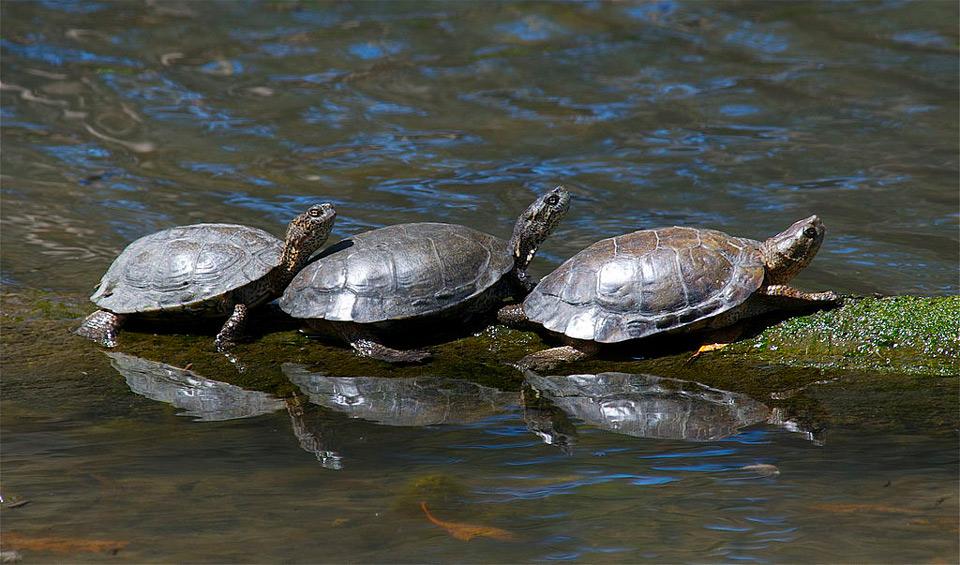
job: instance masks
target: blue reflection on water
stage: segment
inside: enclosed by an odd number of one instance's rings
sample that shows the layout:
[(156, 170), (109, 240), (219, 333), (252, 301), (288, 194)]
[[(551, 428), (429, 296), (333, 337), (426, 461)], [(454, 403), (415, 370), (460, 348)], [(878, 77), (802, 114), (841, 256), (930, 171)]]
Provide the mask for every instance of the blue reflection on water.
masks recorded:
[(86, 0), (41, 0), (40, 3), (43, 7), (68, 13), (79, 14), (84, 14), (93, 13), (105, 9), (106, 5), (102, 3)]
[(534, 42), (547, 40), (554, 35), (561, 33), (565, 31), (563, 27), (543, 17), (535, 16), (528, 16), (516, 21), (499, 24), (494, 28), (499, 32), (522, 41)]
[(399, 53), (405, 49), (402, 43), (390, 41), (383, 41), (381, 42), (374, 42), (356, 43), (348, 47), (348, 52), (357, 57), (364, 60), (369, 60), (381, 58), (390, 55), (394, 55)]
[(892, 39), (899, 42), (921, 47), (935, 47), (950, 48), (951, 46), (948, 40), (936, 32), (929, 30), (918, 30), (916, 31), (908, 31), (898, 32), (892, 35)]
[(678, 3), (670, 0), (655, 1), (647, 2), (637, 6), (630, 6), (622, 11), (632, 18), (646, 20), (658, 21), (665, 16), (673, 14), (678, 9)]
[(660, 471), (703, 472), (719, 472), (735, 470), (739, 469), (742, 466), (728, 464), (710, 463), (703, 463), (703, 464), (680, 466), (655, 466), (651, 468)]
[(103, 167), (102, 161), (111, 158), (111, 151), (91, 143), (86, 144), (72, 145), (60, 145), (40, 146), (39, 149), (69, 165), (76, 167), (90, 168)]
[(731, 455), (739, 451), (735, 449), (723, 449), (710, 448), (700, 450), (685, 452), (672, 452), (659, 454), (639, 456), (642, 459), (656, 459), (677, 458), (700, 457), (709, 457)]
[(720, 108), (720, 113), (724, 115), (736, 117), (746, 116), (758, 113), (760, 110), (755, 106), (747, 104), (728, 104), (730, 105), (725, 105)]
[(736, 526), (725, 524), (707, 524), (703, 526), (707, 529), (719, 531), (738, 532), (745, 532), (752, 531), (752, 528), (748, 527), (744, 527)]
[(771, 444), (771, 434), (769, 430), (761, 428), (757, 428), (755, 429), (743, 431), (731, 437), (718, 440), (720, 442), (727, 442), (751, 445)]
[(316, 53), (320, 50), (315, 47), (296, 45), (292, 45), (284, 43), (269, 43), (265, 44), (261, 44), (258, 49), (263, 53), (269, 56), (279, 58), (294, 56), (310, 55)]
[(83, 50), (38, 43), (23, 45), (4, 39), (0, 39), (0, 47), (9, 51), (13, 54), (30, 59), (42, 61), (51, 65), (58, 66), (76, 62), (89, 63), (111, 64), (139, 68), (143, 66), (140, 62), (128, 58), (103, 55), (99, 55)]
[(744, 22), (739, 29), (726, 35), (724, 39), (729, 42), (739, 44), (749, 48), (768, 53), (781, 53), (785, 51), (789, 48), (789, 42), (786, 38), (772, 33), (754, 30), (751, 22)]
[(612, 474), (604, 474), (571, 481), (567, 481), (544, 485), (540, 484), (526, 489), (516, 484), (512, 486), (477, 489), (477, 494), (494, 495), (489, 501), (506, 502), (516, 500), (531, 500), (547, 498), (556, 495), (573, 494), (581, 488), (618, 481), (625, 481), (638, 486), (653, 486), (665, 484), (680, 480), (679, 478), (668, 476), (653, 476), (616, 473)]

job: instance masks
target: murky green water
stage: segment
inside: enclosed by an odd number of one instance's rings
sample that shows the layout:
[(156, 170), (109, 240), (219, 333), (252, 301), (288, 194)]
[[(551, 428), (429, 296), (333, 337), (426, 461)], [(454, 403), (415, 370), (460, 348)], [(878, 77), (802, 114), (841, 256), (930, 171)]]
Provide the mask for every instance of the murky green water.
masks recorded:
[[(343, 364), (336, 350), (304, 341), (269, 343), (277, 358), (252, 362), (246, 373), (211, 361), (185, 373), (187, 337), (130, 333), (125, 343), (137, 357), (109, 356), (67, 333), (85, 296), (120, 249), (137, 237), (171, 225), (207, 221), (239, 222), (276, 232), (309, 201), (331, 200), (339, 207), (335, 238), (395, 222), (433, 220), (463, 223), (504, 236), (533, 194), (562, 182), (575, 192), (570, 214), (533, 263), (538, 276), (594, 240), (643, 227), (696, 224), (761, 239), (814, 212), (823, 217), (829, 235), (816, 261), (796, 280), (800, 287), (858, 293), (943, 295), (958, 293), (958, 10), (953, 2), (769, 3), (397, 3), (2, 2), (2, 279), (4, 290), (1, 493), (29, 505), (2, 508), (3, 549), (20, 548), (25, 560), (232, 561), (738, 561), (956, 562), (958, 555), (957, 379), (820, 372), (743, 376), (744, 384), (700, 370), (695, 383), (603, 374), (530, 383), (492, 363), (428, 365), (395, 373), (371, 363)], [(125, 542), (119, 553), (28, 549), (29, 544), (50, 536)], [(462, 528), (429, 522), (421, 502), (441, 521), (501, 528), (465, 542)], [(791, 379), (811, 386), (786, 395)]]

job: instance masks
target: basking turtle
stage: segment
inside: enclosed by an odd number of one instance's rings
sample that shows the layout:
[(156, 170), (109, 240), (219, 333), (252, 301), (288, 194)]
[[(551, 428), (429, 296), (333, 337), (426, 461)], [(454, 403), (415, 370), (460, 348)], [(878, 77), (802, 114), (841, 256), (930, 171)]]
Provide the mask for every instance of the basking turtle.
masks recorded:
[(91, 300), (101, 308), (86, 318), (75, 333), (94, 340), (107, 347), (115, 347), (117, 331), (128, 316), (153, 317), (181, 315), (211, 317), (229, 316), (215, 340), (218, 351), (229, 347), (242, 332), (248, 310), (277, 297), (310, 257), (327, 240), (336, 215), (334, 207), (326, 203), (313, 206), (290, 222), (284, 242), (261, 229), (231, 224), (202, 224), (174, 227), (140, 238), (129, 245), (116, 259), (103, 277)]
[(661, 333), (723, 328), (741, 319), (777, 310), (837, 305), (839, 299), (835, 292), (805, 293), (785, 285), (789, 280), (810, 263), (821, 245), (825, 229), (816, 215), (800, 220), (781, 233), (763, 242), (730, 236), (715, 230), (678, 227), (643, 230), (599, 241), (578, 253), (541, 281), (521, 304), (504, 307), (499, 313), (500, 321), (512, 325), (528, 325), (531, 321), (559, 335), (567, 345), (528, 355), (519, 363), (523, 368), (542, 369), (595, 354), (599, 344), (621, 342)]
[(391, 362), (419, 362), (430, 356), (426, 351), (393, 349), (381, 343), (381, 332), (409, 333), (432, 329), (438, 321), (462, 322), (473, 315), (493, 312), (505, 296), (512, 295), (522, 297), (534, 286), (525, 271), (538, 248), (568, 210), (570, 195), (563, 187), (557, 187), (539, 198), (520, 215), (509, 242), (465, 226), (439, 223), (416, 223), (395, 225), (362, 233), (332, 246), (294, 278), (280, 299), (280, 307), (294, 318), (308, 319), (311, 326), (332, 328), (361, 355)]

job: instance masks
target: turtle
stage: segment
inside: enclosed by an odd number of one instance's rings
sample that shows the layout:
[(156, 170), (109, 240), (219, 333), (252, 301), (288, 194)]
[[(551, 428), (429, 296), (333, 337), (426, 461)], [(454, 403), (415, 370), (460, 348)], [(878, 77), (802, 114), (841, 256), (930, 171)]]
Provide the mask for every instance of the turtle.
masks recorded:
[(294, 278), (279, 301), (281, 309), (293, 317), (306, 320), (312, 329), (331, 329), (349, 344), (361, 356), (397, 363), (416, 363), (430, 358), (428, 351), (395, 349), (383, 343), (384, 334), (417, 333), (434, 330), (442, 322), (463, 324), (483, 314), (494, 314), (507, 296), (522, 298), (536, 283), (525, 271), (538, 248), (569, 209), (570, 193), (559, 185), (538, 198), (518, 217), (510, 241), (461, 225), (429, 222), (392, 225), (359, 234), (328, 248)]
[(323, 246), (330, 232), (337, 213), (331, 203), (312, 205), (290, 222), (284, 242), (260, 229), (242, 225), (207, 223), (174, 227), (137, 239), (123, 250), (103, 276), (91, 299), (100, 309), (86, 317), (75, 333), (109, 347), (117, 346), (117, 331), (128, 317), (154, 318), (171, 317), (229, 317), (214, 340), (218, 351), (226, 351), (242, 333), (250, 309), (276, 298), (317, 249)]
[(836, 306), (841, 300), (835, 292), (804, 293), (785, 284), (812, 261), (823, 241), (825, 229), (819, 217), (814, 215), (796, 222), (784, 231), (762, 242), (733, 236), (714, 230), (678, 226), (637, 231), (599, 241), (580, 251), (539, 282), (522, 303), (505, 306), (497, 314), (501, 322), (518, 327), (541, 327), (561, 338), (565, 345), (527, 355), (518, 365), (522, 369), (544, 369), (594, 355), (602, 344), (625, 342), (667, 332), (678, 333), (725, 328), (742, 319), (779, 310), (794, 310)]

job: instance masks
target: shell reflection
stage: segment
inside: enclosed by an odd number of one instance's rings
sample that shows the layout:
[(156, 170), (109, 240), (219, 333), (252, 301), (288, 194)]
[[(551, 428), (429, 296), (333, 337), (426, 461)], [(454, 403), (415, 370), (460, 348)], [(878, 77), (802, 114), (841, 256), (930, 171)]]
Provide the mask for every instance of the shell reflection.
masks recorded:
[(193, 417), (197, 421), (222, 421), (249, 418), (284, 410), (288, 412), (293, 434), (302, 449), (314, 455), (322, 467), (334, 470), (342, 469), (342, 458), (338, 452), (330, 447), (323, 426), (307, 416), (298, 398), (281, 399), (265, 392), (247, 390), (237, 386), (203, 377), (189, 370), (119, 352), (103, 352), (110, 358), (111, 366), (124, 377), (132, 392), (150, 399), (172, 405), (182, 410), (178, 415)]
[(636, 437), (698, 441), (716, 440), (734, 435), (742, 428), (767, 421), (771, 413), (768, 407), (743, 394), (720, 390), (698, 383), (643, 374), (607, 373), (560, 376), (542, 376), (529, 372), (524, 376), (528, 384), (568, 415), (605, 430)]
[(285, 376), (305, 393), (312, 403), (357, 418), (389, 426), (425, 426), (443, 424), (461, 424), (475, 422), (496, 414), (507, 412), (518, 405), (517, 392), (506, 392), (467, 381), (440, 377), (390, 378), (362, 377), (334, 377), (308, 371), (304, 365), (287, 363), (282, 366)]
[(124, 377), (131, 391), (147, 398), (172, 405), (184, 411), (177, 414), (192, 417), (199, 421), (222, 421), (253, 417), (285, 409), (284, 401), (264, 392), (246, 390), (237, 386), (203, 377), (192, 371), (118, 352), (104, 352), (110, 358), (111, 366)]

